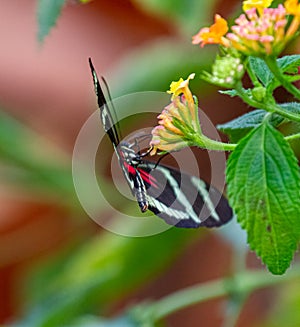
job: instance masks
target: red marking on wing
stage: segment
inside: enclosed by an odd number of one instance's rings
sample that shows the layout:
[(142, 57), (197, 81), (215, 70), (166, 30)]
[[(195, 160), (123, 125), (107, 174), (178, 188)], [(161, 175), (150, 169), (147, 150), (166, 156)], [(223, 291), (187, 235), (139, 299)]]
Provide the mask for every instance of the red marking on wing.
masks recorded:
[(143, 180), (147, 183), (154, 187), (159, 188), (157, 184), (157, 180), (151, 175), (147, 172), (140, 168), (135, 168), (124, 161), (123, 163), (125, 167), (129, 174), (136, 175), (136, 170), (138, 170)]
[(153, 186), (157, 188), (158, 188), (158, 185), (156, 184), (157, 180), (151, 175), (143, 170), (144, 169), (138, 168), (137, 168), (140, 173), (141, 176), (144, 181)]
[(128, 172), (129, 173), (135, 175), (136, 173), (136, 169), (132, 166), (128, 164), (128, 163), (124, 161), (124, 163), (123, 163)]

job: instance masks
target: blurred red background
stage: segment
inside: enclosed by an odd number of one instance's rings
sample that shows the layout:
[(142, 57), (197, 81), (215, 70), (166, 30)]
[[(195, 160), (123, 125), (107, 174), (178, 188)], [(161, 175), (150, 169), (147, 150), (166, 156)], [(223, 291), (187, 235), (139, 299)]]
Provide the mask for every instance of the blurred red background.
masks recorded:
[[(37, 43), (36, 1), (22, 1), (13, 0), (0, 2), (0, 19), (1, 23), (0, 36), (2, 43), (0, 55), (0, 104), (5, 110), (41, 135), (49, 144), (49, 148), (38, 149), (43, 153), (51, 152), (51, 143), (66, 153), (66, 161), (71, 165), (70, 157), (77, 134), (84, 122), (95, 107), (95, 98), (87, 62), (87, 57), (92, 57), (98, 68), (108, 80), (111, 72), (125, 54), (139, 47), (151, 40), (165, 36), (180, 37), (170, 21), (157, 18), (140, 10), (128, 0), (117, 0), (113, 1), (97, 0), (85, 5), (69, 5), (65, 7), (55, 27), (46, 38), (43, 45)], [(72, 222), (73, 217), (61, 207), (38, 198), (23, 188), (5, 183), (0, 188), (0, 319), (1, 323), (17, 317), (23, 305), (20, 301), (18, 287), (22, 285), (24, 274), (42, 259), (58, 252), (65, 242), (73, 238), (87, 238), (92, 234), (100, 232), (100, 228), (87, 217), (84, 230)], [(116, 312), (132, 301), (163, 296), (175, 290), (226, 274), (230, 268), (230, 246), (216, 236), (209, 234), (205, 239), (195, 243), (186, 251), (164, 275), (112, 308), (112, 312)], [(219, 326), (222, 320), (219, 311), (222, 301), (214, 301), (201, 305), (197, 305), (172, 315), (168, 320), (170, 326), (196, 326), (200, 321), (203, 326)], [(233, 118), (241, 110), (239, 101), (224, 100), (213, 96), (205, 99), (203, 105), (210, 108), (210, 118), (214, 119), (227, 116), (227, 120)], [(265, 304), (270, 298), (268, 293), (262, 292), (250, 300), (250, 304), (240, 318), (240, 326), (253, 326), (253, 321), (269, 306)], [(234, 8), (235, 1), (222, 1), (217, 11), (225, 15)], [(218, 108), (224, 107), (227, 102), (230, 108), (221, 113)], [(195, 263), (194, 253), (200, 254), (201, 260)], [(251, 257), (252, 264), (258, 266), (257, 261)]]

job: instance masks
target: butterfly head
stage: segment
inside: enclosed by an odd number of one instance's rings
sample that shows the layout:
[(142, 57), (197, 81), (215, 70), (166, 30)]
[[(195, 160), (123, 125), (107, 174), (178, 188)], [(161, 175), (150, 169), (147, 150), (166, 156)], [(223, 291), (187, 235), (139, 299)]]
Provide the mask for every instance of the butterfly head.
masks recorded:
[(133, 148), (134, 145), (127, 142), (120, 142), (118, 148), (121, 158), (128, 164), (132, 166), (137, 166), (141, 161), (140, 155), (138, 153), (137, 154)]

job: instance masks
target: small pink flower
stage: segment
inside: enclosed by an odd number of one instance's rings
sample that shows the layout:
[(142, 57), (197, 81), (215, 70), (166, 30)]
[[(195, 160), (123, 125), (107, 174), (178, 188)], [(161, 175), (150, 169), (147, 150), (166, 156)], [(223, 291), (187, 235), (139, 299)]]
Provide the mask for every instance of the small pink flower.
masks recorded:
[(231, 29), (232, 33), (228, 33), (226, 36), (231, 42), (232, 46), (241, 52), (247, 55), (259, 56), (270, 55), (277, 55), (282, 51), (286, 44), (291, 39), (287, 35), (285, 30), (287, 26), (286, 9), (281, 4), (276, 8), (263, 8), (259, 14), (257, 12), (257, 8), (253, 7), (248, 10), (238, 18), (235, 21), (236, 25), (232, 26)]

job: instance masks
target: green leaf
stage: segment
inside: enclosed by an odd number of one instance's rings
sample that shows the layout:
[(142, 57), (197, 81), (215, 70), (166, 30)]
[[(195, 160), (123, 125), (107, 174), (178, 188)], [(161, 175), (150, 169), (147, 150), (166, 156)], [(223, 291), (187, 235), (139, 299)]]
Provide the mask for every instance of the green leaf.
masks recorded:
[(219, 90), (219, 93), (222, 94), (229, 95), (230, 97), (234, 97), (238, 95), (236, 90), (234, 89), (230, 89), (232, 90)]
[[(226, 123), (218, 125), (217, 126), (218, 129), (229, 136), (232, 142), (237, 142), (254, 128), (260, 125), (265, 117), (268, 113), (266, 111), (258, 109), (260, 110), (254, 110)], [(273, 114), (269, 121), (273, 126), (277, 126), (285, 119), (278, 115)]]
[(49, 34), (50, 30), (55, 26), (57, 20), (60, 15), (62, 8), (65, 3), (66, 0), (39, 0), (38, 3), (37, 13), (38, 29), (38, 40), (41, 44), (43, 42), (45, 37)]
[(270, 83), (273, 76), (273, 75), (264, 61), (265, 60), (263, 60), (259, 58), (250, 56), (249, 59), (249, 63), (250, 67), (256, 75), (257, 77), (264, 86), (266, 86)]
[[(223, 124), (216, 125), (218, 129), (229, 136), (232, 142), (237, 142), (254, 128), (261, 124), (266, 115), (270, 115), (266, 111), (259, 109), (245, 114), (237, 118)], [(292, 102), (288, 102), (290, 103), (286, 103), (278, 104), (285, 110), (293, 113), (300, 114), (300, 103)], [(272, 114), (269, 122), (272, 126), (276, 127), (284, 121), (284, 117), (277, 114)]]
[(283, 136), (270, 125), (266, 123), (256, 128), (240, 142), (229, 158), (227, 169), (227, 177), (229, 201), (233, 208), (242, 227), (247, 231), (249, 244), (273, 274), (283, 274), (289, 266), (300, 238), (300, 222), (299, 218), (300, 206), (300, 178), (298, 162), (288, 143), (284, 140)]
[(111, 319), (107, 319), (101, 318), (94, 316), (85, 316), (75, 320), (71, 325), (65, 326), (68, 327), (139, 327), (139, 326), (132, 318), (128, 316), (124, 316)]
[[(273, 74), (270, 70), (266, 64), (262, 59), (255, 57), (249, 57), (249, 63), (250, 67), (256, 75), (262, 84), (270, 90), (274, 90), (277, 87), (281, 84), (275, 79)], [(298, 68), (300, 64), (300, 55), (288, 55), (290, 56), (285, 56), (281, 58), (277, 59), (278, 66), (284, 73), (295, 74), (298, 72)]]
[[(232, 90), (219, 90), (219, 93), (221, 94), (230, 95), (228, 96), (232, 97), (238, 96), (238, 94), (236, 90), (234, 89), (230, 89)], [(243, 89), (243, 90), (248, 96), (252, 96), (251, 91), (252, 93), (252, 89)]]
[(277, 62), (282, 71), (287, 73), (294, 74), (298, 73), (298, 68), (300, 65), (300, 55), (290, 55), (277, 59)]
[(300, 116), (300, 103), (294, 102), (288, 102), (290, 103), (285, 103), (279, 104), (281, 107), (287, 111), (297, 114), (299, 114)]

